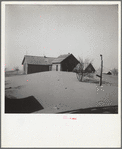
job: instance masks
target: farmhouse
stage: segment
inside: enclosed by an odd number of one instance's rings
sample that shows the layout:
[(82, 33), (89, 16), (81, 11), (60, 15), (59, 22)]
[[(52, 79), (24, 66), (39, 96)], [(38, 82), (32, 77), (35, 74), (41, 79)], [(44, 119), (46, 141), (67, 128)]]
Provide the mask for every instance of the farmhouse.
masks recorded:
[(61, 55), (57, 58), (52, 61), (52, 70), (61, 71), (66, 71), (70, 72), (73, 71), (74, 67), (80, 62), (71, 54), (64, 54), (66, 55)]
[(66, 55), (61, 55), (57, 58), (52, 57), (48, 57), (44, 56), (45, 57), (39, 56), (33, 56), (25, 55), (22, 62), (24, 74), (29, 74), (38, 72), (49, 71), (72, 71), (73, 69), (79, 62), (72, 54), (64, 54)]

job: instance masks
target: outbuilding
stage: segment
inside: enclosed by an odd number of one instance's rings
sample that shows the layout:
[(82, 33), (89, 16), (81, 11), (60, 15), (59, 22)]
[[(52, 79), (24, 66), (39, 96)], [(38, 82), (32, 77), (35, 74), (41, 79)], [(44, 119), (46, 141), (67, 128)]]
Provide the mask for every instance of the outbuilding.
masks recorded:
[(108, 75), (112, 75), (111, 71), (110, 71), (106, 74)]
[(82, 64), (82, 66), (79, 62), (77, 65), (73, 70), (75, 72), (80, 72), (78, 71), (83, 69), (83, 72), (86, 73), (94, 73), (95, 71), (95, 69), (91, 63), (86, 64)]
[(51, 71), (52, 69), (52, 61), (56, 58), (50, 57), (43, 56), (45, 57), (37, 56), (33, 56), (25, 55), (23, 60), (22, 62), (24, 74), (28, 74), (40, 72), (47, 71)]
[(95, 70), (92, 64), (91, 63), (87, 64), (84, 68), (84, 72), (87, 73), (94, 73), (95, 71)]

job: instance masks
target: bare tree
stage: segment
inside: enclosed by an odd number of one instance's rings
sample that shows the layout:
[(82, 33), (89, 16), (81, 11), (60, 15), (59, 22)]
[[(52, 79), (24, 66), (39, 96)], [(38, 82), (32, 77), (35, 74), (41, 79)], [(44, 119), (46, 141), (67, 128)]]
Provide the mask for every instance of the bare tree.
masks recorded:
[(96, 71), (97, 72), (95, 73), (100, 75), (101, 70), (100, 66)]
[(92, 64), (94, 60), (89, 58), (86, 58), (84, 61), (84, 66), (86, 66), (91, 63)]
[(82, 82), (84, 74), (84, 67), (89, 64), (93, 62), (93, 58), (91, 61), (89, 58), (86, 58), (84, 61), (82, 57), (79, 57), (79, 61), (80, 63), (75, 67), (73, 71), (76, 72), (77, 79), (81, 82)]
[(79, 62), (83, 65), (84, 69), (86, 66), (89, 66), (87, 65), (91, 63), (92, 64), (94, 60), (89, 58), (87, 58), (83, 60), (83, 58), (79, 57)]
[(81, 82), (82, 82), (83, 76), (83, 67), (84, 69), (83, 63), (79, 63), (76, 67), (76, 73), (77, 79)]
[(113, 68), (111, 71), (113, 75), (118, 75), (118, 69), (117, 68)]
[(84, 62), (82, 57), (79, 57), (79, 61), (82, 65)]

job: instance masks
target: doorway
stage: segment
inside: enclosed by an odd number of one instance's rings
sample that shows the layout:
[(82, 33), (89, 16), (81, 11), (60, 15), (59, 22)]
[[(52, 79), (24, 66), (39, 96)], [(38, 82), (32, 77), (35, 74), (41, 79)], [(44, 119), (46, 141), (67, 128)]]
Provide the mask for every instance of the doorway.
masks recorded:
[(58, 71), (58, 65), (56, 65), (56, 71)]

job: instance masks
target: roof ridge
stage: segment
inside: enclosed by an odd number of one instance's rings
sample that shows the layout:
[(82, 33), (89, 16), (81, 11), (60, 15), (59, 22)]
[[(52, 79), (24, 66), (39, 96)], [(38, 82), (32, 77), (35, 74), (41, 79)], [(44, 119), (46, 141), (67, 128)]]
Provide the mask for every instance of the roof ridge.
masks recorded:
[[(53, 63), (60, 63), (71, 55), (73, 54), (71, 54), (67, 53), (69, 54), (64, 54), (59, 56), (55, 59), (51, 62)], [(64, 57), (63, 58), (63, 56), (64, 56)]]
[[(24, 56), (36, 57), (45, 57), (45, 56), (36, 56), (30, 55), (26, 55)], [(56, 57), (47, 57), (47, 55), (46, 58), (58, 58)]]
[(68, 55), (71, 55), (71, 53), (67, 53), (69, 54), (64, 54), (58, 56)]

